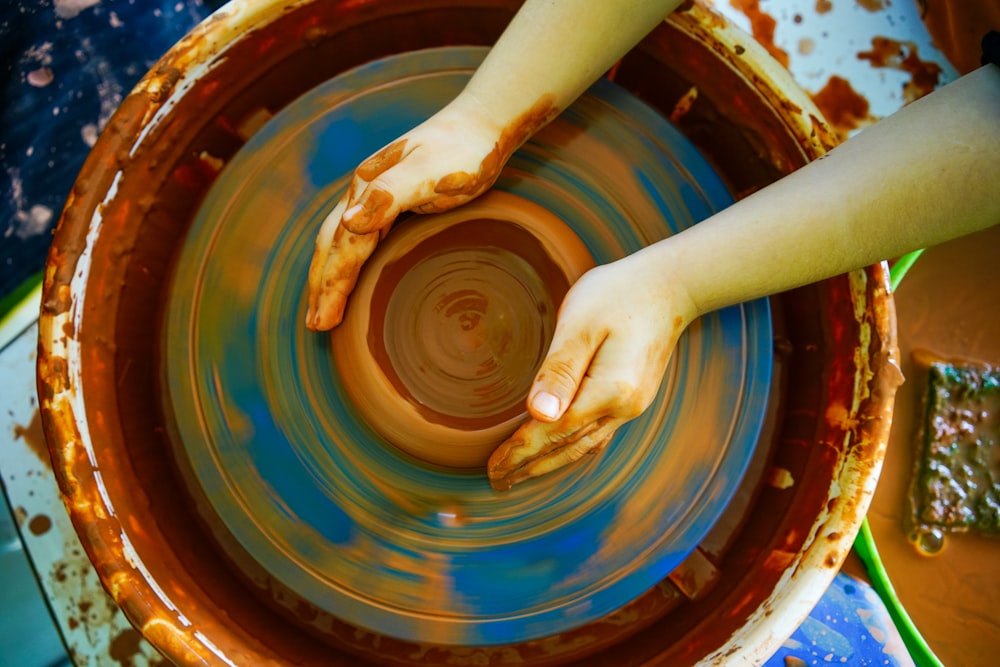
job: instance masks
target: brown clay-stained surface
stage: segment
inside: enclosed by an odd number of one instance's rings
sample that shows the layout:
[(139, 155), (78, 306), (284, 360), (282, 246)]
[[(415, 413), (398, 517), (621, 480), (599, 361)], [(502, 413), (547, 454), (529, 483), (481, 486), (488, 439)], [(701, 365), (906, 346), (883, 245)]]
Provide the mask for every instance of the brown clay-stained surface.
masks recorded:
[[(54, 450), (54, 467), (78, 532), (115, 601), (161, 651), (179, 664), (220, 664), (219, 653), (244, 664), (357, 665), (359, 655), (376, 664), (491, 663), (625, 665), (657, 660), (672, 665), (690, 664), (716, 651), (758, 607), (781, 603), (767, 599), (803, 548), (811, 562), (838, 561), (850, 543), (812, 540), (807, 531), (824, 507), (833, 521), (851, 524), (863, 510), (863, 497), (827, 503), (831, 476), (849, 490), (869, 481), (879, 454), (878, 428), (867, 428), (849, 414), (827, 420), (826, 399), (849, 405), (854, 378), (830, 367), (834, 358), (855, 359), (858, 334), (844, 277), (784, 294), (775, 300), (775, 318), (787, 324), (788, 362), (776, 425), (774, 464), (788, 471), (797, 484), (785, 489), (765, 487), (756, 492), (755, 508), (732, 540), (719, 582), (702, 598), (673, 615), (677, 596), (660, 586), (605, 621), (541, 642), (488, 649), (451, 649), (400, 642), (365, 633), (328, 618), (323, 626), (304, 629), (301, 616), (262, 604), (202, 531), (205, 524), (184, 498), (167, 452), (163, 417), (156, 412), (158, 307), (173, 251), (216, 172), (199, 166), (205, 153), (225, 163), (243, 143), (234, 128), (256, 108), (277, 111), (304, 90), (353, 65), (390, 53), (443, 44), (492, 44), (518, 4), (512, 1), (481, 2), (470, 9), (450, 0), (420, 3), (328, 2), (286, 9), (275, 24), (240, 43), (175, 104), (168, 122), (156, 127), (131, 157), (132, 143), (187, 69), (230, 38), (223, 11), (166, 58), (135, 94), (127, 97), (85, 165), (62, 217), (46, 271), (39, 365), (44, 427)], [(716, 21), (693, 5), (677, 13), (622, 62), (617, 80), (667, 114), (697, 80), (700, 94), (679, 127), (707, 154), (736, 194), (746, 194), (814, 158), (830, 145), (808, 118), (798, 118), (784, 102), (795, 95), (768, 90), (767, 76), (708, 38)], [(114, 198), (103, 205), (103, 226), (93, 253), (81, 328), (67, 333), (55, 317), (74, 306), (69, 286), (86, 241), (87, 228), (119, 168), (127, 168)], [(871, 304), (865, 316), (878, 332), (862, 352), (879, 356), (891, 349), (879, 300), (880, 269), (871, 269), (863, 292)], [(65, 360), (53, 354), (53, 344), (71, 333), (80, 342), (82, 386), (70, 387)], [(123, 557), (123, 533), (164, 595), (192, 622), (188, 627)], [(85, 394), (89, 433), (76, 433), (73, 411), (81, 406), (64, 403), (66, 391)], [(804, 595), (833, 576), (802, 565), (794, 573)], [(104, 505), (82, 437), (96, 443), (93, 452), (115, 514)], [(115, 644), (123, 657), (134, 644), (126, 635)], [(872, 390), (876, 413), (887, 398)], [(195, 636), (195, 631), (213, 641), (214, 653)], [(223, 37), (214, 43), (208, 33), (217, 29)], [(849, 450), (839, 449), (849, 433)], [(844, 531), (841, 524), (823, 534)]]
[(896, 294), (901, 354), (906, 381), (896, 399), (894, 421), (883, 471), (868, 518), (882, 559), (901, 602), (944, 665), (991, 664), (1000, 648), (1000, 625), (996, 612), (996, 601), (1000, 599), (1000, 571), (990, 565), (1000, 560), (1000, 540), (969, 534), (946, 536), (944, 549), (936, 557), (921, 556), (909, 541), (904, 527), (909, 510), (908, 492), (916, 449), (926, 377), (912, 355), (921, 350), (942, 358), (965, 358), (995, 365), (1000, 363), (1000, 311), (997, 307), (996, 267), (1000, 256), (1000, 226), (926, 251), (905, 276)]
[(940, 81), (941, 68), (936, 62), (920, 60), (917, 46), (914, 42), (883, 37), (873, 37), (870, 50), (858, 52), (857, 58), (869, 61), (872, 67), (896, 69), (908, 73), (911, 79), (903, 85), (903, 103), (909, 103), (933, 91)]
[(834, 74), (817, 93), (811, 95), (813, 101), (836, 132), (838, 137), (841, 141), (846, 140), (851, 131), (873, 124), (879, 119), (870, 114), (869, 102), (852, 87), (849, 81)]
[(960, 74), (964, 74), (980, 67), (981, 50), (980, 45), (982, 39), (988, 30), (1000, 30), (1000, 4), (994, 0), (959, 2), (948, 0), (917, 0), (921, 10), (921, 16), (935, 45), (947, 58)]
[[(55, 612), (66, 621), (67, 627), (78, 641), (68, 648), (75, 664), (118, 665), (122, 667), (167, 667), (168, 663), (148, 645), (135, 640), (140, 634), (124, 623), (112, 598), (95, 581), (97, 577), (85, 553), (80, 550), (78, 541), (66, 540), (63, 555), (44, 576), (52, 592), (49, 598), (51, 603), (63, 607)], [(84, 650), (84, 655), (77, 654), (77, 648)], [(96, 646), (102, 646), (104, 651), (96, 651)]]
[(113, 639), (109, 649), (109, 657), (123, 667), (133, 664), (133, 660), (139, 651), (142, 635), (137, 631), (133, 629), (129, 629), (121, 632)]
[[(790, 95), (776, 94), (767, 75), (756, 67), (753, 45), (735, 39), (732, 44), (712, 46), (713, 56), (730, 64), (722, 69), (712, 66), (713, 60), (693, 55), (692, 47), (698, 39), (712, 39), (705, 19), (689, 20), (687, 12), (675, 11), (670, 20), (683, 26), (684, 31), (674, 35), (665, 30), (655, 30), (624, 58), (616, 73), (616, 81), (649, 104), (668, 113), (692, 86), (698, 85), (699, 97), (678, 123), (678, 128), (702, 150), (736, 198), (741, 198), (803, 164), (801, 150), (820, 151), (836, 146), (836, 140), (825, 123), (817, 119), (814, 126), (806, 129), (789, 126), (773, 110), (796, 114), (796, 110), (783, 106), (790, 103)], [(683, 70), (684, 76), (660, 78), (650, 77), (649, 72), (663, 67)], [(746, 95), (747, 80), (760, 99)]]

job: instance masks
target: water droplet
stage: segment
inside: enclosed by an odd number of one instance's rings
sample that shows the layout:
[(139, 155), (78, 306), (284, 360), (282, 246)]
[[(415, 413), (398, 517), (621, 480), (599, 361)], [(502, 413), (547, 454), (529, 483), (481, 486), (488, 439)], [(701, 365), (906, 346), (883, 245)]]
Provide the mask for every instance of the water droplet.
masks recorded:
[(944, 547), (945, 541), (945, 536), (941, 530), (936, 528), (928, 530), (915, 530), (910, 536), (910, 540), (921, 555), (932, 556), (939, 554)]

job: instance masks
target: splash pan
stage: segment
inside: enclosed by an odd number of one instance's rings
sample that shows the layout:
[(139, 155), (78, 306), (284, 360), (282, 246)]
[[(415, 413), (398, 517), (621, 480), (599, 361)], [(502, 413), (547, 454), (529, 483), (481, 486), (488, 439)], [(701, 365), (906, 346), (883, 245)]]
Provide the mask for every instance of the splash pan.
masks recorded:
[[(663, 579), (698, 545), (726, 507), (754, 451), (766, 407), (772, 365), (771, 322), (766, 300), (726, 309), (702, 318), (683, 335), (654, 406), (620, 431), (602, 457), (500, 494), (492, 490), (482, 469), (445, 467), (420, 460), (388, 442), (378, 424), (365, 420), (349, 390), (358, 374), (337, 363), (331, 336), (305, 330), (305, 281), (315, 233), (359, 162), (430, 115), (457, 94), (486, 51), (475, 47), (451, 47), (404, 53), (349, 70), (299, 98), (267, 123), (231, 160), (207, 194), (180, 251), (169, 288), (161, 368), (171, 441), (189, 491), (229, 559), (261, 587), (278, 587), (318, 609), (362, 628), (397, 638), (453, 645), (490, 645), (549, 636), (596, 620), (634, 600)], [(732, 201), (721, 181), (693, 146), (660, 115), (614, 84), (603, 81), (513, 156), (488, 203), (493, 218), (537, 205), (562, 222), (578, 240), (587, 264), (608, 262), (693, 224)], [(437, 225), (439, 217), (417, 217), (401, 222), (384, 244), (423, 225)], [(538, 237), (546, 234), (523, 214), (514, 223)], [(541, 359), (534, 351), (521, 375)], [(366, 300), (351, 309), (376, 308)]]
[[(237, 253), (193, 250), (198, 243), (235, 246), (234, 211), (216, 210), (217, 241), (202, 237), (209, 207), (225, 201), (212, 189), (275, 136), (304, 141), (281, 127), (281, 112), (336, 76), (387, 57), (431, 48), (493, 44), (519, 4), (514, 0), (389, 2), (233, 0), (170, 52), (125, 99), (89, 156), (60, 220), (46, 269), (39, 333), (39, 403), (55, 472), (80, 540), (117, 605), (166, 659), (179, 665), (287, 664), (302, 665), (734, 665), (763, 663), (803, 619), (837, 571), (868, 505), (885, 449), (897, 373), (893, 311), (883, 264), (769, 298), (774, 351), (766, 416), (743, 480), (720, 449), (748, 427), (757, 376), (739, 364), (763, 360), (753, 307), (717, 315), (743, 319), (741, 353), (730, 325), (709, 318), (688, 332), (669, 372), (658, 412), (633, 425), (601, 460), (536, 485), (539, 499), (561, 498), (566, 515), (535, 515), (536, 526), (494, 508), (519, 506), (519, 495), (493, 497), (477, 469), (438, 469), (380, 441), (381, 420), (360, 420), (350, 393), (357, 371), (342, 373), (333, 339), (300, 330), (305, 261), (321, 208), (333, 201), (358, 159), (400, 132), (398, 114), (423, 117), (439, 104), (414, 100), (345, 124), (344, 141), (269, 164), (272, 181), (241, 167), (248, 184), (233, 207), (254, 195), (283, 221), (256, 215), (246, 221), (274, 244), (246, 236)], [(712, 164), (734, 197), (741, 198), (824, 153), (833, 139), (810, 99), (754, 40), (697, 3), (685, 3), (622, 60), (614, 81), (666, 117)], [(716, 206), (710, 173), (641, 105), (627, 106), (605, 85), (581, 102), (606, 108), (592, 119), (576, 107), (523, 151), (504, 176), (503, 195), (560, 219), (594, 262), (611, 259), (693, 222)], [(560, 586), (556, 595), (513, 602), (505, 589), (456, 611), (457, 572), (485, 591), (484, 578), (510, 575), (469, 541), (486, 535), (476, 513), (504, 525), (505, 540), (495, 549), (523, 558), (510, 566), (533, 578), (533, 592)], [(195, 327), (212, 319), (235, 349), (182, 349), (183, 359), (163, 357), (180, 260), (192, 266), (188, 299), (196, 317), (179, 328), (180, 336), (208, 344)], [(303, 481), (283, 508), (305, 536), (269, 570), (261, 549), (274, 555), (298, 536), (264, 532), (250, 520), (243, 485), (273, 501), (284, 475)], [(342, 566), (320, 560), (324, 549), (342, 556), (369, 536), (382, 540), (372, 575), (359, 590)], [(680, 558), (723, 504), (725, 511), (681, 565), (632, 602), (590, 624), (574, 625), (630, 597)], [(162, 391), (175, 363), (187, 367), (188, 414)], [(378, 605), (380, 596), (409, 597), (430, 573), (443, 573), (438, 598)], [(188, 450), (230, 455), (235, 442), (245, 448), (238, 467), (201, 468)], [(537, 555), (569, 522), (580, 522), (582, 538), (553, 546), (549, 560)], [(380, 84), (354, 86), (359, 100), (407, 81), (402, 69)], [(277, 184), (301, 209), (259, 198)], [(688, 408), (705, 406), (714, 418), (696, 426), (684, 421)], [(382, 611), (387, 634), (341, 620), (340, 613), (372, 624)], [(509, 644), (465, 645), (493, 631), (509, 634)], [(538, 619), (569, 630), (535, 640)], [(741, 381), (739, 407), (714, 402)], [(385, 243), (414, 232), (416, 219), (401, 223)], [(269, 451), (288, 471), (278, 477), (261, 454)], [(474, 61), (454, 62), (443, 69), (466, 76)], [(670, 227), (648, 229), (621, 222), (662, 220)], [(304, 365), (276, 372), (275, 354)], [(733, 375), (693, 367), (725, 361)], [(205, 420), (190, 439), (175, 426)], [(298, 422), (282, 411), (291, 404), (311, 420)], [(347, 449), (326, 425), (352, 433)], [(228, 443), (211, 439), (226, 416)], [(232, 299), (207, 309), (216, 288)], [(219, 385), (192, 371), (218, 369)], [(334, 454), (351, 466), (332, 477)], [(350, 93), (318, 115), (339, 113)], [(239, 507), (229, 517), (214, 496)], [(218, 274), (220, 257), (235, 274)], [(329, 174), (301, 173), (306, 163)], [(428, 86), (444, 75), (431, 67)]]

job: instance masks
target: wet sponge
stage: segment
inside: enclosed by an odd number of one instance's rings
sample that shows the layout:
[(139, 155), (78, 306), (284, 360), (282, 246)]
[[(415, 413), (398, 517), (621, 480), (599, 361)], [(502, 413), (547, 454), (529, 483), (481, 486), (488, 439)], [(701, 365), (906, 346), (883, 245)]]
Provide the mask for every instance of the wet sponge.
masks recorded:
[(910, 496), (914, 526), (919, 531), (963, 532), (972, 530), (984, 533), (1000, 534), (1000, 370), (981, 364), (954, 364), (941, 361), (929, 361), (924, 415)]

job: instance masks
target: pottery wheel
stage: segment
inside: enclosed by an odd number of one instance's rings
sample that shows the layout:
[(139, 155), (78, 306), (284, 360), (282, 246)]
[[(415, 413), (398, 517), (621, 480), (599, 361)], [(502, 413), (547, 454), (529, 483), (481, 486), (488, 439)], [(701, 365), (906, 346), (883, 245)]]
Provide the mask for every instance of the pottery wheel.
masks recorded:
[[(192, 494), (222, 544), (233, 543), (248, 558), (235, 563), (254, 581), (264, 574), (317, 608), (366, 630), (404, 639), (456, 645), (505, 644), (555, 634), (600, 618), (639, 596), (666, 576), (694, 549), (724, 510), (755, 448), (770, 383), (772, 329), (766, 300), (721, 310), (700, 319), (682, 336), (653, 407), (621, 429), (602, 456), (501, 493), (493, 491), (479, 462), (522, 418), (530, 378), (544, 354), (561, 294), (586, 266), (611, 261), (695, 223), (732, 201), (715, 173), (684, 137), (654, 111), (612, 83), (602, 81), (521, 149), (506, 167), (492, 195), (454, 213), (401, 220), (369, 263), (342, 326), (331, 335), (305, 330), (305, 283), (315, 235), (361, 161), (432, 114), (458, 93), (486, 51), (462, 47), (407, 53), (352, 70), (306, 94), (264, 125), (224, 169), (198, 212), (178, 257), (164, 318), (162, 376), (172, 443)], [(452, 452), (436, 458), (434, 440)], [(412, 331), (437, 331), (415, 342)]]

